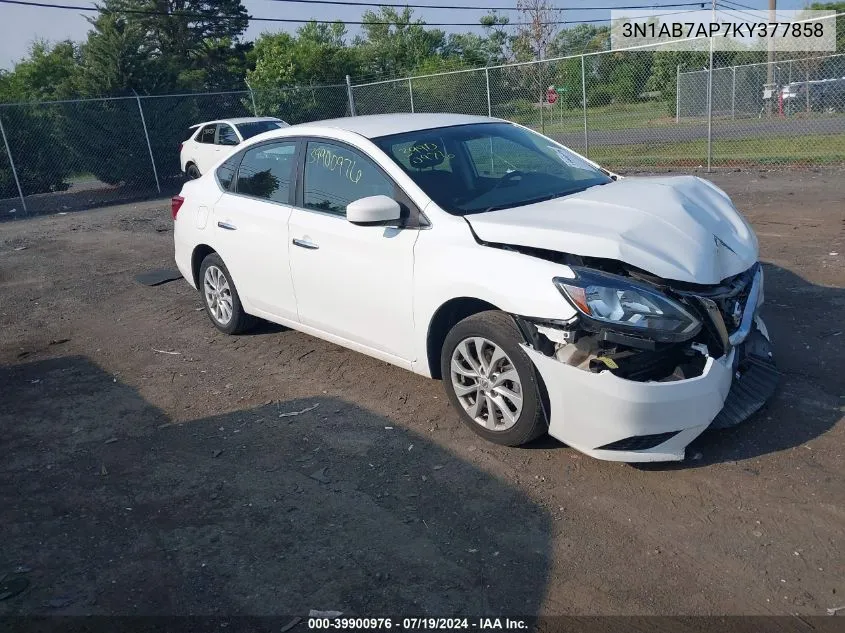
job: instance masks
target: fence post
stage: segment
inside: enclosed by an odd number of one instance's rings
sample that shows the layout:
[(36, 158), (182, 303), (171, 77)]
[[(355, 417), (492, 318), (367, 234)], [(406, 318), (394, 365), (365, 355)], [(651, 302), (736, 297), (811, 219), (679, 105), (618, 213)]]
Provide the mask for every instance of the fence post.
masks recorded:
[(735, 104), (736, 82), (736, 66), (732, 66), (732, 92), (731, 109), (732, 119), (735, 119)]
[(150, 158), (158, 193), (160, 194), (161, 190), (158, 176), (147, 128), (140, 98), (138, 94), (133, 90), (136, 98), (138, 107), (149, 153)]
[(410, 105), (411, 113), (415, 112), (413, 93), (412, 83), (412, 79), (410, 76), (408, 79), (408, 85), (410, 101)]
[(680, 117), (680, 71), (681, 65), (679, 64), (676, 69), (676, 123), (679, 123)]
[(805, 92), (806, 98), (806, 112), (811, 113), (810, 89), (809, 68), (809, 63), (805, 61), (805, 74), (806, 88)]
[(492, 117), (491, 97), (490, 90), (489, 68), (485, 67), (486, 92), (487, 104), (488, 113), (488, 117)]
[(257, 117), (258, 115), (254, 94), (254, 93), (249, 83), (246, 79), (244, 80), (250, 94), (253, 110), (253, 115)]
[(707, 173), (711, 173), (712, 153), (712, 108), (713, 86), (713, 61), (714, 41), (711, 36), (710, 41), (709, 59), (708, 78), (707, 105)]
[(9, 161), (11, 170), (18, 190), (24, 213), (28, 213), (25, 200), (19, 180), (15, 165), (12, 156), (9, 145), (2, 122), (2, 117), (0, 117), (0, 134), (2, 134), (3, 141), (5, 146)]
[(349, 75), (346, 75), (347, 94), (350, 111), (350, 116), (356, 116), (354, 100), (352, 88), (351, 79)]
[(582, 85), (582, 101), (583, 111), (584, 133), (584, 156), (588, 157), (589, 152), (588, 131), (587, 106), (586, 84), (585, 75), (585, 57), (583, 54), (581, 57)]

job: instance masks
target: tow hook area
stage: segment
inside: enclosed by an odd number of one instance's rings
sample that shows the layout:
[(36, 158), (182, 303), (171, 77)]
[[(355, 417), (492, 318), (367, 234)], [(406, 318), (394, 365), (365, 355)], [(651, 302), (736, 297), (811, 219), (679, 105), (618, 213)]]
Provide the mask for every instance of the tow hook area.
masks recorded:
[(734, 359), (734, 378), (723, 408), (713, 421), (709, 428), (714, 429), (728, 428), (739, 424), (758, 411), (774, 393), (781, 375), (775, 365), (771, 343), (755, 324), (747, 339), (737, 347)]
[(635, 381), (651, 381), (666, 382), (687, 379), (702, 375), (709, 353), (706, 345), (691, 341), (673, 344), (658, 344), (648, 340), (631, 337), (615, 337), (602, 333), (590, 333), (578, 328), (577, 323), (542, 321), (514, 316), (527, 344), (539, 352), (560, 362), (591, 373), (609, 372), (618, 377)]

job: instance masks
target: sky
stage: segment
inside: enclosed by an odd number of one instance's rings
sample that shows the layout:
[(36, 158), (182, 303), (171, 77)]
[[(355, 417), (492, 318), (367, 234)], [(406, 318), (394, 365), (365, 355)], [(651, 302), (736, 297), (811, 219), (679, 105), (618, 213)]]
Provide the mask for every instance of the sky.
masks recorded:
[[(0, 68), (9, 69), (25, 55), (31, 42), (39, 38), (55, 41), (66, 39), (84, 40), (89, 27), (84, 15), (96, 15), (88, 12), (0, 4)], [(342, 6), (292, 4), (270, 0), (242, 0), (251, 16), (330, 20), (359, 20), (365, 8)], [(659, 6), (671, 0), (552, 0), (564, 12), (563, 20), (600, 20), (610, 18), (610, 8), (634, 4)], [(481, 10), (476, 11), (427, 9), (415, 9), (414, 15), (430, 22), (475, 22), (487, 11)], [(450, 4), (454, 6), (516, 5), (516, 0), (497, 0), (493, 3), (476, 0), (410, 0), (415, 4)], [(295, 30), (298, 25), (251, 22), (245, 36), (249, 41), (266, 31)], [(778, 9), (801, 9), (806, 3), (802, 0), (778, 0)], [(768, 0), (739, 0), (741, 4), (761, 9), (768, 8)], [(80, 0), (63, 0), (60, 4), (91, 7), (93, 3)], [(479, 29), (471, 27), (443, 27), (447, 31), (465, 32)], [(607, 6), (609, 10), (579, 10), (578, 6)], [(507, 12), (513, 22), (518, 18), (515, 12)], [(350, 25), (348, 33), (355, 35), (357, 28)], [(691, 0), (675, 0), (683, 3)], [(401, 0), (386, 0), (395, 3)]]

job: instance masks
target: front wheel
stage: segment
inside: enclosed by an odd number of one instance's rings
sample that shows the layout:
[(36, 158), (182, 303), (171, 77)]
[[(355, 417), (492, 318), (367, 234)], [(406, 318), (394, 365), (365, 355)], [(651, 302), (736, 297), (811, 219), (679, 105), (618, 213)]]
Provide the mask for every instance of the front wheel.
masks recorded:
[(441, 354), (441, 373), (449, 400), (458, 411), (463, 421), (479, 435), (492, 442), (508, 446), (520, 446), (546, 433), (547, 428), (541, 401), (541, 390), (533, 364), (519, 345), (520, 334), (511, 316), (499, 311), (486, 311), (466, 318), (453, 327), (447, 336)]

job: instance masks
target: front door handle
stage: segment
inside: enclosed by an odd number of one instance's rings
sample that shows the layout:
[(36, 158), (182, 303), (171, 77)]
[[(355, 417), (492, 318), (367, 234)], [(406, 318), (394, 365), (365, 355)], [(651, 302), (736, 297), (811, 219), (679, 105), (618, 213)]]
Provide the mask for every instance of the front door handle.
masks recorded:
[(218, 227), (223, 229), (232, 231), (236, 230), (236, 226), (226, 222), (218, 221), (217, 224)]
[(292, 243), (297, 246), (311, 250), (316, 250), (320, 247), (316, 244), (307, 240), (293, 238)]

